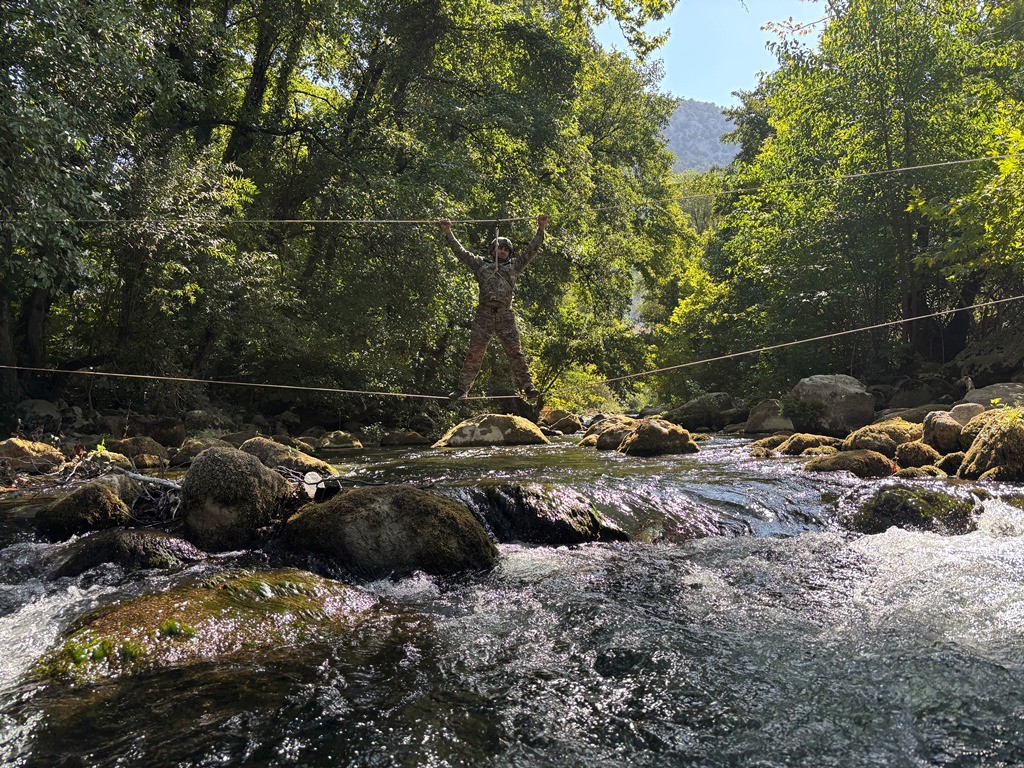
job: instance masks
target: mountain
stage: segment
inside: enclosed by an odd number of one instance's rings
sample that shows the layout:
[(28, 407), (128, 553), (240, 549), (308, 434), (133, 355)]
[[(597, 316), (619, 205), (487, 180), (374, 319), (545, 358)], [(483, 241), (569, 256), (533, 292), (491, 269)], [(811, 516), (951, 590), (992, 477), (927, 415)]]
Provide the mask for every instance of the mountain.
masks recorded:
[(680, 172), (687, 170), (705, 171), (714, 166), (726, 167), (738, 152), (738, 145), (724, 144), (719, 140), (722, 135), (733, 130), (732, 122), (722, 114), (722, 108), (712, 103), (688, 99), (682, 101), (664, 131), (668, 147), (676, 156), (675, 171)]

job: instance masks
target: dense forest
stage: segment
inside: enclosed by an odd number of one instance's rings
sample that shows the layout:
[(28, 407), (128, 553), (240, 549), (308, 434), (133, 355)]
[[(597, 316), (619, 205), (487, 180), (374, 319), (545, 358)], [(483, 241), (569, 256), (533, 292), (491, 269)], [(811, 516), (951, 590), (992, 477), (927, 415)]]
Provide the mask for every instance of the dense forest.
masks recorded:
[[(1011, 375), (1024, 305), (1012, 303), (609, 385), (587, 385), (635, 372), (856, 327), (888, 322), (1024, 293), (1024, 72), (1024, 3), (998, 0), (828, 0), (819, 45), (810, 50), (798, 35), (780, 28), (777, 66), (730, 114), (737, 158), (725, 169), (677, 175), (664, 133), (678, 102), (659, 91), (658, 67), (648, 62), (661, 41), (643, 34), (644, 23), (670, 11), (674, 0), (501, 2), (287, 0), (11, 0), (0, 21), (0, 276), (0, 392), (7, 402), (38, 395), (157, 410), (240, 396), (230, 387), (56, 376), (11, 367), (91, 370), (348, 389), (440, 393), (449, 390), (466, 348), (476, 289), (430, 222), (448, 215), (464, 245), (482, 253), (500, 218), (501, 233), (525, 244), (539, 212), (552, 216), (547, 245), (520, 282), (517, 304), (526, 348), (542, 388), (580, 386), (558, 402), (578, 408), (668, 402), (724, 386), (740, 396), (777, 395), (807, 374), (841, 372), (874, 379), (929, 370), (954, 374)], [(370, 409), (377, 404), (330, 395), (248, 392), (254, 405)], [(602, 50), (590, 30), (610, 16), (625, 30), (633, 55)], [(497, 344), (479, 384), (483, 392), (511, 388)]]
[(676, 172), (695, 171), (703, 172), (715, 167), (725, 168), (730, 164), (738, 152), (738, 147), (721, 139), (736, 128), (720, 107), (716, 104), (683, 98), (678, 105), (663, 132), (668, 147), (675, 157), (673, 168)]

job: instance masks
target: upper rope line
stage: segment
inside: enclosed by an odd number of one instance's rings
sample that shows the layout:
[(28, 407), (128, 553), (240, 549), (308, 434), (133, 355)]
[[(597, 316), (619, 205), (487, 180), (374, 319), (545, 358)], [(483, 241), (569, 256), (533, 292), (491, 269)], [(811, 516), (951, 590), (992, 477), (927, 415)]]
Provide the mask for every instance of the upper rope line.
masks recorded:
[[(570, 219), (590, 212), (642, 207), (666, 202), (708, 199), (735, 194), (753, 194), (768, 188), (792, 188), (825, 183), (834, 183), (939, 168), (1024, 157), (1024, 152), (970, 158), (848, 174), (767, 183), (712, 192), (670, 196), (616, 205), (584, 208), (560, 214), (559, 219)], [(37, 219), (36, 223), (71, 224), (178, 224), (223, 226), (236, 225), (410, 225), (435, 225), (438, 219), (384, 219), (362, 218), (287, 219), (261, 218), (163, 217), (111, 218), (71, 218)], [(534, 220), (534, 216), (478, 219), (474, 218), (452, 219), (452, 224), (489, 224), (496, 225)], [(0, 222), (9, 223), (12, 218), (2, 218)]]

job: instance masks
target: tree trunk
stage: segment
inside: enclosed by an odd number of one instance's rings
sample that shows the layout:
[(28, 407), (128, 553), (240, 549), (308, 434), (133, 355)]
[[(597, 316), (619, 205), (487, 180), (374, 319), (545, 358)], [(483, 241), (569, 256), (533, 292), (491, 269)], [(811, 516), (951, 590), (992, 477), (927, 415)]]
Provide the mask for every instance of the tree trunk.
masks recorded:
[[(5, 297), (0, 297), (0, 365), (11, 366), (16, 366), (18, 362), (15, 353), (13, 341), (13, 333), (9, 300)], [(17, 372), (11, 369), (0, 369), (0, 400), (13, 404), (19, 397), (19, 390)]]
[(47, 360), (45, 326), (52, 298), (50, 289), (37, 287), (33, 289), (23, 309), (23, 320), (25, 335), (24, 344), (29, 367), (47, 367)]
[(268, 74), (277, 45), (278, 19), (272, 18), (265, 3), (261, 8), (250, 76), (238, 115), (238, 124), (234, 127), (225, 150), (224, 159), (225, 163), (237, 163), (239, 159), (251, 150), (254, 142), (254, 128), (262, 113), (263, 103), (268, 86)]

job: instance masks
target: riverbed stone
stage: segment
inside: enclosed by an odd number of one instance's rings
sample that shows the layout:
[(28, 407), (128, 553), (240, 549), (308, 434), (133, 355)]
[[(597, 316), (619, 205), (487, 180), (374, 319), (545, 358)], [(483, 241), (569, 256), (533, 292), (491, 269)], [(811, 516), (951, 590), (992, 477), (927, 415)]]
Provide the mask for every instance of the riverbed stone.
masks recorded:
[(45, 474), (62, 465), (65, 459), (62, 452), (49, 444), (15, 437), (0, 442), (0, 460), (13, 472), (32, 474)]
[(413, 430), (392, 430), (384, 433), (379, 440), (382, 447), (401, 446), (417, 446), (430, 445), (433, 441), (429, 438)]
[(948, 475), (952, 476), (958, 474), (960, 468), (966, 455), (962, 450), (956, 452), (947, 454), (939, 459), (936, 466)]
[(187, 439), (173, 456), (170, 461), (171, 467), (177, 467), (189, 465), (201, 453), (207, 449), (215, 447), (228, 448), (235, 447), (229, 442), (221, 439), (208, 437), (202, 438), (197, 437)]
[(34, 664), (33, 676), (44, 681), (77, 684), (153, 672), (157, 669), (215, 663), (272, 662), (275, 654), (286, 653), (307, 642), (344, 636), (371, 614), (379, 622), (380, 600), (359, 589), (292, 568), (266, 572), (236, 571), (221, 574), (199, 584), (181, 586), (162, 593), (141, 597), (95, 611), (77, 622), (56, 647)]
[(936, 449), (920, 440), (903, 443), (898, 446), (894, 457), (898, 467), (905, 468), (921, 467), (928, 465), (936, 465), (941, 458), (941, 454)]
[(264, 466), (255, 456), (232, 448), (209, 448), (194, 460), (183, 481), (181, 494), (187, 538), (202, 549), (209, 551), (222, 551), (247, 548), (258, 544), (265, 539), (292, 490), (285, 478)]
[(817, 472), (834, 471), (848, 471), (857, 476), (863, 478), (889, 477), (893, 472), (894, 467), (891, 459), (878, 452), (869, 450), (853, 450), (840, 452), (834, 455), (813, 458), (804, 465), (804, 470)]
[(203, 559), (207, 556), (188, 541), (168, 533), (145, 529), (115, 528), (90, 534), (72, 543), (65, 552), (63, 561), (53, 574), (54, 578), (76, 576), (99, 565), (108, 563), (117, 565), (128, 571), (156, 568), (170, 568)]
[(798, 431), (845, 437), (855, 430), (872, 422), (874, 418), (874, 398), (859, 380), (843, 374), (829, 375), (815, 375), (801, 380), (788, 395), (793, 405), (786, 409)]
[(934, 448), (941, 454), (948, 454), (959, 450), (959, 439), (964, 425), (948, 412), (940, 412), (936, 411), (928, 414), (924, 420), (922, 441)]
[(672, 454), (696, 453), (699, 449), (685, 428), (659, 418), (645, 418), (637, 421), (622, 440), (617, 448), (618, 452), (632, 456), (654, 456)]
[(61, 541), (82, 533), (120, 526), (127, 525), (132, 521), (129, 508), (109, 486), (98, 482), (90, 482), (74, 491), (65, 497), (40, 510), (36, 516), (36, 527), (40, 534), (51, 541)]
[(336, 474), (333, 466), (304, 452), (264, 437), (254, 437), (242, 444), (240, 450), (256, 457), (265, 466), (271, 469), (275, 469), (279, 467), (302, 474), (310, 472), (316, 472), (324, 477)]
[(104, 445), (108, 451), (122, 454), (131, 459), (139, 466), (138, 456), (155, 456), (165, 461), (169, 458), (168, 449), (149, 436), (141, 435), (133, 437), (121, 439), (106, 438)]
[(948, 474), (934, 465), (925, 465), (916, 467), (906, 467), (899, 470), (894, 474), (894, 477), (904, 479), (914, 480), (919, 479), (939, 479), (948, 477)]
[(579, 444), (582, 447), (597, 447), (598, 441), (602, 433), (609, 430), (617, 430), (618, 440), (614, 441), (614, 435), (605, 441), (604, 445), (614, 442), (608, 450), (613, 450), (618, 447), (622, 439), (635, 422), (633, 418), (620, 414), (614, 414), (610, 415), (598, 414), (591, 422)]
[(27, 399), (16, 404), (14, 410), (15, 415), (21, 422), (22, 429), (27, 433), (39, 430), (46, 433), (55, 433), (60, 430), (62, 423), (62, 416), (58, 407), (49, 401), (40, 399)]
[(362, 449), (363, 446), (360, 440), (349, 432), (339, 430), (326, 433), (321, 439), (320, 444), (321, 448), (326, 449), (338, 450), (343, 449)]
[(843, 444), (841, 439), (824, 435), (804, 433), (796, 433), (787, 437), (777, 447), (777, 452), (783, 455), (798, 456), (811, 447), (830, 446), (838, 448)]
[(784, 443), (788, 440), (791, 435), (787, 434), (778, 434), (769, 436), (755, 441), (750, 445), (751, 455), (757, 458), (767, 458), (775, 454), (775, 451)]
[(519, 416), (500, 414), (484, 414), (466, 420), (452, 428), (438, 441), (433, 444), (433, 448), (482, 447), (513, 445), (545, 444), (550, 442), (541, 432), (537, 425)]
[(959, 440), (959, 446), (962, 451), (968, 451), (978, 436), (987, 425), (992, 421), (999, 418), (1000, 409), (991, 409), (983, 412), (974, 417), (963, 427)]
[(967, 452), (959, 472), (959, 476), (970, 479), (989, 479), (1015, 482), (1024, 481), (1024, 409), (1016, 408), (1007, 408), (991, 411), (996, 415), (989, 420), (975, 439)]
[(165, 417), (139, 417), (129, 423), (129, 432), (137, 436), (147, 436), (152, 438), (160, 445), (171, 448), (178, 448), (183, 444), (186, 438), (186, 430), (184, 422), (180, 419)]
[(744, 432), (753, 434), (764, 433), (772, 433), (782, 431), (794, 431), (794, 426), (792, 420), (783, 414), (783, 409), (781, 401), (777, 399), (768, 399), (759, 403), (752, 408), (744, 426)]
[(676, 424), (688, 430), (719, 430), (728, 422), (723, 413), (732, 410), (735, 406), (732, 398), (727, 392), (710, 392), (692, 399), (681, 406), (662, 413), (661, 418)]
[(988, 408), (997, 405), (1004, 407), (1024, 406), (1024, 383), (1008, 382), (994, 384), (978, 389), (974, 389), (967, 393), (962, 402), (980, 404)]
[(285, 540), (293, 550), (328, 556), (358, 574), (374, 577), (390, 574), (405, 574), (419, 570), (435, 574), (446, 574), (487, 569), (497, 563), (498, 551), (481, 524), (464, 504), (412, 486), (392, 485), (349, 489), (320, 504), (307, 504), (288, 520), (285, 530)]
[(986, 406), (978, 403), (961, 403), (954, 406), (949, 412), (951, 416), (959, 422), (962, 426), (966, 426), (974, 417), (986, 411)]
[(923, 530), (950, 535), (960, 535), (976, 529), (976, 516), (979, 510), (977, 503), (972, 499), (962, 498), (940, 491), (923, 488), (909, 488), (902, 485), (879, 489), (849, 521), (850, 528), (865, 533), (881, 533), (894, 526), (916, 530)]
[(920, 439), (923, 433), (923, 428), (921, 424), (913, 423), (900, 418), (896, 418), (867, 425), (853, 432), (842, 442), (842, 450), (872, 450), (881, 453), (889, 458), (893, 458), (899, 445)]

